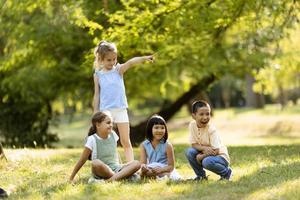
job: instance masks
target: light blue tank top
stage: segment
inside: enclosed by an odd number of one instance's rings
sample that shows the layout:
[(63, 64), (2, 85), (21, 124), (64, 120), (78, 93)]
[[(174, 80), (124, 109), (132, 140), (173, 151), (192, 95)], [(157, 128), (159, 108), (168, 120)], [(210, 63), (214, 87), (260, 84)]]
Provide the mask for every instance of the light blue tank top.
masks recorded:
[(100, 111), (106, 110), (108, 109), (119, 108), (123, 109), (128, 107), (127, 100), (125, 92), (125, 88), (123, 78), (119, 73), (116, 66), (111, 70), (109, 71), (96, 70), (95, 73), (97, 75), (100, 89), (100, 103), (99, 107)]
[(162, 141), (157, 145), (155, 149), (153, 147), (150, 141), (149, 140), (145, 140), (143, 143), (143, 145), (146, 151), (147, 159), (147, 164), (149, 164), (155, 162), (156, 162), (168, 165), (166, 150), (167, 144), (167, 142), (165, 143)]

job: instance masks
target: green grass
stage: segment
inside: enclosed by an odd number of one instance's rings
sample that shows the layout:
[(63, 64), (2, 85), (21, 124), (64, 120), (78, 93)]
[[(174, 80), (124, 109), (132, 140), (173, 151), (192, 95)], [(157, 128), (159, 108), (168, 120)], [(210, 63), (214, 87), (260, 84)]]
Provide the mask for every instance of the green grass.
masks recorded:
[[(77, 182), (75, 186), (68, 184), (67, 180), (75, 163), (79, 157), (81, 149), (36, 150), (27, 149), (19, 150), (7, 150), (7, 155), (11, 161), (1, 164), (0, 185), (5, 188), (11, 191), (10, 199), (100, 199), (142, 199), (200, 199), (241, 199), (299, 199), (300, 193), (299, 185), (300, 183), (300, 144), (286, 145), (250, 146), (241, 146), (229, 147), (232, 161), (232, 167), (234, 171), (234, 177), (232, 182), (223, 182), (217, 181), (217, 175), (209, 173), (209, 182), (199, 183), (184, 181), (180, 182), (156, 181), (142, 181), (135, 183), (125, 181), (103, 184), (99, 185), (95, 184), (86, 184), (90, 174), (90, 167), (88, 163), (83, 167), (76, 178)], [(189, 146), (181, 144), (175, 145), (176, 167), (179, 172), (186, 178), (192, 177), (193, 173), (184, 156), (184, 150)], [(138, 157), (136, 148), (135, 150), (136, 158)]]
[[(300, 117), (299, 112), (294, 112), (298, 107), (279, 112), (276, 106), (271, 106), (264, 110), (250, 109), (236, 109), (216, 110), (212, 120), (216, 125), (223, 141), (228, 147), (234, 173), (233, 182), (220, 182), (217, 175), (208, 172), (209, 182), (199, 183), (188, 181), (177, 182), (159, 181), (142, 181), (135, 183), (124, 181), (102, 184), (86, 184), (90, 174), (90, 162), (86, 163), (76, 177), (76, 183), (73, 187), (67, 181), (70, 174), (81, 153), (84, 140), (89, 124), (90, 115), (75, 115), (71, 124), (66, 117), (61, 118), (60, 126), (51, 130), (57, 131), (61, 139), (54, 149), (5, 149), (9, 162), (0, 161), (0, 186), (10, 192), (10, 199), (142, 199), (146, 200), (155, 199), (273, 199), (300, 199), (300, 123)], [(174, 145), (176, 161), (176, 168), (184, 178), (190, 178), (195, 175), (185, 159), (184, 152), (188, 145), (187, 125), (191, 119), (183, 109), (175, 118), (168, 123), (170, 135), (169, 139)], [(138, 149), (134, 148), (135, 158), (139, 159)], [(120, 154), (123, 158), (123, 149), (119, 148)]]

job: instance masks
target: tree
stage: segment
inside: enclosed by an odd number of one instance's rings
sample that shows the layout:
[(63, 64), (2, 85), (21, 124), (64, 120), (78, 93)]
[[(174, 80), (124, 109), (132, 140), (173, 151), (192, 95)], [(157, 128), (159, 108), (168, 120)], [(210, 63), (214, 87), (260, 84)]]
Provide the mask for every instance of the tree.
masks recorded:
[(53, 112), (51, 103), (57, 98), (65, 95), (70, 92), (74, 95), (83, 88), (88, 87), (92, 87), (86, 79), (91, 74), (90, 70), (81, 68), (82, 57), (78, 56), (85, 51), (89, 51), (91, 44), (91, 39), (84, 29), (82, 29), (79, 25), (75, 25), (78, 14), (73, 4), (67, 4), (69, 1), (53, 1), (49, 2), (44, 0), (32, 1), (7, 1), (2, 5), (0, 23), (1, 30), (7, 30), (0, 33), (0, 41), (1, 45), (0, 50), (0, 95), (1, 99), (0, 104), (0, 134), (5, 137), (5, 143), (8, 145), (23, 146), (43, 146), (48, 145), (57, 140), (57, 135), (48, 132), (49, 123), (55, 113)]
[[(279, 39), (285, 37), (284, 30), (296, 22), (298, 3), (294, 1), (271, 1), (273, 2), (241, 0), (237, 1), (162, 1), (141, 1), (137, 3), (133, 1), (123, 2), (125, 8), (109, 15), (110, 28), (103, 31), (102, 37), (117, 42), (121, 53), (121, 60), (125, 60), (135, 54), (144, 54), (150, 52), (158, 52), (158, 62), (152, 67), (135, 68), (134, 72), (126, 75), (127, 92), (130, 98), (144, 99), (160, 96), (174, 102), (194, 85), (210, 75), (214, 75), (218, 79), (228, 74), (240, 77), (264, 67), (275, 54), (271, 45)], [(172, 114), (181, 108), (169, 106), (173, 109)], [(135, 133), (135, 126), (132, 130), (134, 136), (141, 133)], [(140, 126), (145, 125), (143, 121), (137, 130), (141, 131)], [(163, 108), (156, 112), (160, 113)], [(147, 79), (147, 84), (143, 81)]]
[[(11, 0), (5, 2), (2, 7), (0, 29), (8, 31), (0, 33), (0, 99), (0, 133), (6, 137), (6, 143), (13, 145), (34, 145), (43, 146), (55, 140), (55, 135), (48, 133), (49, 122), (55, 113), (51, 105), (55, 100), (63, 98), (71, 98), (76, 101), (80, 99), (85, 102), (92, 98), (92, 76), (93, 48), (100, 40), (104, 39), (117, 42), (119, 50), (119, 63), (133, 56), (157, 52), (157, 62), (153, 65), (145, 65), (134, 68), (125, 75), (127, 92), (130, 106), (153, 100), (166, 106), (156, 109), (157, 113), (171, 113), (164, 116), (169, 119), (184, 103), (175, 106), (180, 99), (191, 91), (195, 85), (205, 82), (197, 91), (208, 90), (213, 82), (220, 79), (228, 74), (235, 77), (244, 77), (246, 73), (252, 73), (265, 67), (270, 60), (275, 54), (273, 44), (278, 40), (285, 37), (284, 30), (296, 22), (299, 8), (298, 2), (294, 0), (256, 1), (239, 0), (235, 1), (225, 0), (190, 1), (180, 0), (102, 1), (102, 3), (81, 0), (76, 2), (64, 1), (29, 0), (20, 2)], [(206, 80), (214, 76), (211, 82)], [(133, 135), (139, 134), (133, 130)], [(186, 95), (191, 98), (195, 95)]]

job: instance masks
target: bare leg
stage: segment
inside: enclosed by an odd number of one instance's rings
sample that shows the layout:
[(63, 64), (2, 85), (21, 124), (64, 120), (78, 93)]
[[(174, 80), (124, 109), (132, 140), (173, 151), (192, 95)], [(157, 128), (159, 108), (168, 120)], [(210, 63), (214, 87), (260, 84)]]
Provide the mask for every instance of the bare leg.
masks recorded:
[(110, 178), (115, 174), (106, 164), (101, 161), (97, 159), (92, 161), (92, 170), (93, 174), (94, 174), (101, 177), (106, 178)]
[(119, 131), (121, 144), (124, 149), (125, 156), (126, 160), (126, 162), (130, 162), (134, 160), (133, 150), (130, 139), (129, 127), (129, 123), (117, 123), (118, 131)]
[(132, 161), (128, 163), (124, 166), (123, 167), (120, 171), (116, 173), (111, 177), (107, 180), (110, 181), (119, 180), (130, 176), (132, 175), (139, 170), (141, 165), (139, 161), (134, 161), (136, 160)]

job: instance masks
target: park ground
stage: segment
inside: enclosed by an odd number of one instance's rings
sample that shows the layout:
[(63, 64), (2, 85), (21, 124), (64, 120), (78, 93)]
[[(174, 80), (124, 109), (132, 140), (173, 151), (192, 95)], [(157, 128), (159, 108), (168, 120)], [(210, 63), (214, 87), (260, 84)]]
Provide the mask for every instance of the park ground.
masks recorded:
[[(64, 115), (59, 122), (59, 127), (53, 129), (61, 139), (54, 148), (42, 149), (5, 149), (8, 162), (1, 160), (0, 167), (1, 171), (0, 178), (0, 185), (10, 193), (9, 199), (131, 199), (168, 199), (264, 199), (300, 199), (300, 106), (293, 106), (281, 111), (279, 107), (272, 105), (259, 110), (255, 109), (236, 109), (216, 110), (212, 120), (216, 126), (223, 141), (228, 147), (234, 173), (232, 181), (218, 181), (219, 177), (209, 172), (209, 181), (203, 182), (183, 181), (179, 182), (144, 180), (136, 182), (123, 181), (103, 184), (86, 184), (90, 174), (90, 166), (87, 162), (76, 177), (76, 184), (72, 185), (67, 182), (69, 176), (80, 155), (89, 123), (89, 115), (83, 114), (77, 114), (71, 119)], [(185, 179), (191, 178), (195, 175), (185, 159), (184, 150), (188, 147), (187, 126), (191, 118), (186, 112), (182, 111), (172, 120), (168, 123), (170, 142), (174, 145), (176, 161), (176, 168)], [(138, 148), (134, 148), (135, 158), (139, 159)], [(124, 151), (119, 147), (119, 151), (122, 156)]]

